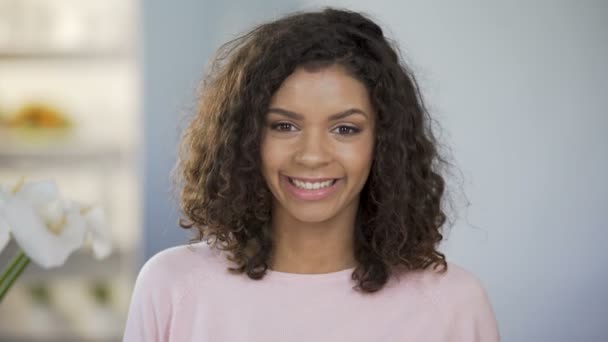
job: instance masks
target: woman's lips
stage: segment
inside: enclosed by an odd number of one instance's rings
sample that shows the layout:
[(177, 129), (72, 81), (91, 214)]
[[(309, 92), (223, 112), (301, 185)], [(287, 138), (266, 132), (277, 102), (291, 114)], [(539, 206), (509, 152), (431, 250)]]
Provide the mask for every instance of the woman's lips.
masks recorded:
[[(330, 196), (340, 187), (342, 183), (342, 179), (327, 178), (323, 179), (314, 179), (314, 182), (321, 182), (331, 180), (335, 180), (333, 184), (327, 187), (316, 189), (303, 189), (296, 186), (290, 182), (289, 177), (282, 175), (280, 177), (283, 186), (291, 195), (297, 199), (305, 201), (315, 201), (324, 199)], [(300, 178), (294, 178), (301, 181), (309, 182), (313, 182), (313, 180), (306, 179)]]

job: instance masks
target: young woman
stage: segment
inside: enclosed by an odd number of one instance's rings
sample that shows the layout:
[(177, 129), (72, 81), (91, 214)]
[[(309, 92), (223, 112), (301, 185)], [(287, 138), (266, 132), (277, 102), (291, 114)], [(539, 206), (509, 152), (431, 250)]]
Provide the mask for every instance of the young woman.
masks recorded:
[(437, 250), (446, 216), (442, 210), (444, 183), (440, 170), (442, 163), (415, 80), (375, 22), (357, 12), (328, 9), (318, 12), (298, 13), (260, 26), (222, 48), (204, 82), (198, 111), (184, 134), (178, 169), (184, 218), (180, 225), (195, 230), (198, 242), (164, 251), (149, 260), (141, 271), (135, 287), (124, 337), (125, 341), (231, 341), (473, 341), (494, 342), (499, 340), (495, 318), (484, 289), (472, 274), (451, 263)]

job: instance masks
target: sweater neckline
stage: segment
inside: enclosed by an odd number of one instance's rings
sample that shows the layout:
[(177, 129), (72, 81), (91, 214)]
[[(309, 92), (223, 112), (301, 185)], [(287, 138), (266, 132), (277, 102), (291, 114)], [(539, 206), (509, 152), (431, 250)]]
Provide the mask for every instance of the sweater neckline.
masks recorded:
[(327, 281), (341, 279), (350, 279), (350, 276), (357, 267), (351, 267), (351, 268), (325, 273), (295, 273), (276, 271), (269, 268), (266, 271), (269, 278), (296, 281), (305, 281), (309, 282), (322, 281)]

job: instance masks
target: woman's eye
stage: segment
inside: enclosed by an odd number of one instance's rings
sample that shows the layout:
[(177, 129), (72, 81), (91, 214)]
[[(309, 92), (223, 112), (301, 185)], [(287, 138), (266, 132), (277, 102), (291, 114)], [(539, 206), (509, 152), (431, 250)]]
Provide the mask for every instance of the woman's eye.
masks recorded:
[(278, 131), (286, 132), (293, 131), (295, 130), (295, 126), (289, 123), (281, 122), (279, 123), (275, 123), (271, 125), (271, 129)]
[(341, 135), (352, 135), (360, 132), (360, 129), (355, 127), (350, 126), (346, 126), (342, 125), (344, 126), (339, 126), (335, 129), (333, 130), (337, 133)]

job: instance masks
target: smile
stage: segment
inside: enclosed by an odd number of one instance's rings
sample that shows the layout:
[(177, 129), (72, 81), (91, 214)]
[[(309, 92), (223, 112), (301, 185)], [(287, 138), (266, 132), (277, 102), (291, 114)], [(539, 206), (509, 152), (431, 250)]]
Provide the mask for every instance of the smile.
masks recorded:
[(294, 178), (288, 177), (290, 183), (301, 189), (310, 190), (315, 190), (329, 187), (333, 185), (337, 180), (338, 179), (332, 179), (321, 181), (306, 181)]
[(332, 195), (337, 190), (342, 179), (330, 178), (307, 179), (290, 177), (281, 175), (282, 183), (289, 194), (299, 200), (312, 201), (322, 200)]

